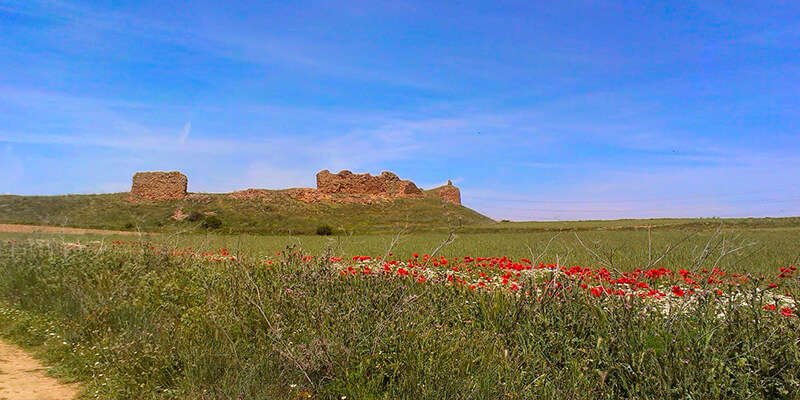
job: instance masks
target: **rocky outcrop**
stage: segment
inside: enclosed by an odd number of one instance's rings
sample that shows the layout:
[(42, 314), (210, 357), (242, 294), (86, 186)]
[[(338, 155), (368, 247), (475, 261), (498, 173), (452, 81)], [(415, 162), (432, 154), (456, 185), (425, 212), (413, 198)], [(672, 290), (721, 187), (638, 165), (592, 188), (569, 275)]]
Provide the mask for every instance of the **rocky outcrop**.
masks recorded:
[(187, 194), (188, 179), (185, 175), (178, 171), (165, 172), (159, 171), (151, 172), (138, 172), (134, 174), (130, 194), (132, 201), (138, 201), (142, 200), (161, 201), (181, 199), (186, 198)]
[(344, 170), (334, 174), (327, 170), (323, 170), (316, 174), (317, 186), (317, 190), (322, 193), (333, 194), (357, 195), (364, 194), (394, 198), (398, 197), (417, 198), (423, 197), (423, 192), (412, 182), (408, 180), (401, 180), (398, 176), (393, 173), (386, 171), (377, 176), (373, 176), (368, 173), (362, 174), (355, 174), (348, 170)]
[(441, 198), (446, 201), (450, 202), (454, 204), (461, 205), (461, 200), (460, 189), (452, 184), (453, 183), (448, 179), (447, 185), (434, 189), (434, 192)]

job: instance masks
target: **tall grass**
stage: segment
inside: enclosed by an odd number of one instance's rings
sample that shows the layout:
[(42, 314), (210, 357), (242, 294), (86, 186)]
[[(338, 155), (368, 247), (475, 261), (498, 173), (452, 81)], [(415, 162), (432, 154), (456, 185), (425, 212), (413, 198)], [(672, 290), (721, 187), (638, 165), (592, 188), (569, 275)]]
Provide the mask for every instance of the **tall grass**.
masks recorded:
[[(608, 296), (595, 298), (566, 280), (562, 287), (544, 287), (538, 295), (516, 295), (505, 291), (478, 292), (452, 285), (420, 284), (413, 280), (381, 275), (368, 279), (342, 277), (327, 256), (306, 263), (297, 248), (284, 251), (272, 263), (257, 255), (216, 262), (196, 257), (168, 255), (173, 250), (150, 244), (71, 246), (50, 240), (0, 243), (0, 295), (5, 301), (2, 317), (3, 335), (30, 346), (40, 346), (62, 375), (84, 381), (87, 398), (198, 398), (202, 399), (343, 398), (562, 398), (566, 399), (625, 398), (800, 398), (800, 350), (797, 318), (763, 310), (764, 297), (748, 295), (745, 304), (701, 299), (685, 313), (654, 311), (646, 299)], [(751, 295), (761, 283), (756, 279), (730, 290)], [(785, 290), (796, 292), (797, 282), (790, 282)], [(708, 257), (699, 268), (714, 261)]]

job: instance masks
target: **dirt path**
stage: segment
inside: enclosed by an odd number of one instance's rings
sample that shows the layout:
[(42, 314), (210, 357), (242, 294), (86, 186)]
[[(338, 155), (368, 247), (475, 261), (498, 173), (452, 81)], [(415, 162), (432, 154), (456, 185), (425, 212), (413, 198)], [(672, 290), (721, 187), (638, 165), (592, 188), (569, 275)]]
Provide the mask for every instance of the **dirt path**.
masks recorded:
[(56, 379), (45, 375), (46, 368), (41, 364), (26, 354), (23, 350), (0, 340), (0, 400), (60, 400), (75, 399), (79, 391), (79, 386), (75, 384), (63, 384)]
[[(0, 232), (27, 233), (53, 233), (76, 234), (105, 234), (128, 235), (138, 235), (140, 232), (91, 229), (50, 226), (34, 225), (9, 224), (0, 224)], [(146, 232), (142, 232), (142, 234), (146, 234)]]

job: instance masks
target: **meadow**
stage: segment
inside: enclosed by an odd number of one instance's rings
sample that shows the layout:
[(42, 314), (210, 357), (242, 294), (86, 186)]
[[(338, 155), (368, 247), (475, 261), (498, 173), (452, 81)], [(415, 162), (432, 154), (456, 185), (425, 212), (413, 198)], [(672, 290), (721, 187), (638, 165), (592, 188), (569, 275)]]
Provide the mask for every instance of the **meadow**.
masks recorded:
[(794, 299), (800, 288), (794, 266), (800, 256), (800, 228), (789, 226), (674, 225), (648, 228), (637, 222), (616, 230), (606, 226), (557, 231), (520, 226), (489, 232), (464, 231), (404, 232), (371, 235), (291, 236), (167, 234), (136, 237), (0, 234), (0, 293), (4, 299), (0, 325), (4, 337), (36, 350), (62, 377), (83, 381), (87, 398), (265, 398), (381, 399), (386, 398), (681, 398), (800, 398), (800, 324)]
[[(800, 223), (790, 225), (783, 219), (768, 221), (756, 219), (748, 224), (743, 220), (701, 222), (697, 220), (651, 220), (526, 223), (495, 224), (492, 228), (469, 226), (454, 230), (451, 242), (449, 230), (421, 231), (398, 230), (394, 233), (318, 235), (268, 235), (207, 233), (203, 234), (144, 234), (132, 240), (146, 241), (177, 249), (189, 247), (197, 251), (215, 251), (223, 247), (239, 255), (253, 257), (284, 250), (289, 245), (306, 254), (318, 255), (326, 251), (343, 258), (363, 255), (382, 256), (392, 251), (398, 258), (407, 259), (414, 253), (431, 253), (447, 241), (436, 253), (449, 258), (460, 256), (505, 256), (516, 259), (527, 258), (537, 261), (554, 262), (564, 265), (606, 266), (628, 271), (646, 266), (658, 259), (658, 264), (687, 269), (703, 255), (703, 251), (714, 250), (714, 257), (727, 253), (717, 261), (717, 266), (744, 273), (761, 274), (772, 271), (775, 265), (796, 264), (800, 258)], [(20, 240), (31, 239), (67, 242), (107, 242), (115, 240), (131, 241), (131, 236), (47, 234), (16, 234), (0, 232), (0, 240)]]

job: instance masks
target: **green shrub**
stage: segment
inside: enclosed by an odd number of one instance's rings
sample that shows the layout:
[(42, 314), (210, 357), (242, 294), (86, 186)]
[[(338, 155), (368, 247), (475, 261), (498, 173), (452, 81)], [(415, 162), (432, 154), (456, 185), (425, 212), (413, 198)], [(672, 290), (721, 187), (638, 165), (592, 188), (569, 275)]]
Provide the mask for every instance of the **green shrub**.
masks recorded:
[(325, 224), (327, 225), (322, 225), (317, 227), (316, 232), (317, 235), (326, 236), (332, 235), (333, 233), (333, 228), (329, 225)]
[(215, 230), (221, 227), (223, 223), (221, 219), (215, 215), (204, 215), (202, 221), (201, 225), (204, 229), (209, 230)]

